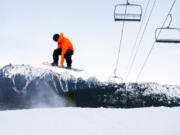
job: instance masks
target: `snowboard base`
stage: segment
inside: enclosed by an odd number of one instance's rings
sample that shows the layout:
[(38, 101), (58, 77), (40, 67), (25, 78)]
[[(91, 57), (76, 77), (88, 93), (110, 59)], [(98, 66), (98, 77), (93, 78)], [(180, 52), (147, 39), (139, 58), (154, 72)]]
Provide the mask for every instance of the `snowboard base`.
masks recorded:
[(71, 70), (76, 72), (80, 72), (84, 70), (76, 68), (74, 68), (68, 69), (70, 68), (58, 66), (52, 66), (51, 63), (47, 62), (46, 63), (45, 61), (41, 63), (44, 65), (49, 66), (57, 68), (63, 68), (61, 69)]

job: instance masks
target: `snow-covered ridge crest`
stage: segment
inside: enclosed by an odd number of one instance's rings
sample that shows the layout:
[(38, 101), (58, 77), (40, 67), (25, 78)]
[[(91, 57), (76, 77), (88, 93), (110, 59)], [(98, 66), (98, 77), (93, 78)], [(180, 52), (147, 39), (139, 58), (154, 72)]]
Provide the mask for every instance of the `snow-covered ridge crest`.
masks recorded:
[(129, 91), (135, 91), (138, 90), (136, 89), (143, 90), (143, 95), (145, 96), (153, 94), (163, 95), (163, 94), (165, 95), (169, 98), (180, 98), (180, 86), (176, 85), (162, 85), (157, 83), (151, 82), (147, 83), (148, 82), (144, 83), (129, 83), (125, 84), (126, 86), (126, 90)]
[[(27, 77), (27, 79), (31, 80), (36, 77), (43, 77), (48, 74), (55, 74), (52, 70), (45, 68), (47, 69), (43, 68), (36, 68), (29, 65), (23, 65), (25, 64), (19, 65), (14, 65), (10, 64), (2, 68), (2, 72), (4, 73), (5, 77), (12, 78), (13, 76), (17, 74), (22, 75)], [(67, 79), (72, 77), (71, 75), (66, 72), (63, 72), (63, 77)]]
[(154, 94), (164, 94), (168, 96), (166, 97), (173, 98), (180, 98), (180, 86), (176, 85), (161, 85), (157, 83), (155, 83), (151, 82), (153, 83), (148, 83), (140, 84), (142, 87), (147, 88), (145, 92), (144, 91), (144, 95), (148, 95), (153, 93)]

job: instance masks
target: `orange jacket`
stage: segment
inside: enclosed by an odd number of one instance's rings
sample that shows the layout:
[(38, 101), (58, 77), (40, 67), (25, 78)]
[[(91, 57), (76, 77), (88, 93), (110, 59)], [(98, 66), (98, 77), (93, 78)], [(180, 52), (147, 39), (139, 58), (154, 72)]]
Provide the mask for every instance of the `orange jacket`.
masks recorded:
[(74, 49), (72, 44), (70, 40), (68, 38), (64, 37), (64, 34), (62, 33), (61, 32), (58, 40), (58, 48), (61, 48), (62, 52), (61, 50), (61, 60), (60, 64), (63, 65), (64, 61), (64, 54), (68, 51), (66, 50), (71, 49), (73, 52), (74, 54)]

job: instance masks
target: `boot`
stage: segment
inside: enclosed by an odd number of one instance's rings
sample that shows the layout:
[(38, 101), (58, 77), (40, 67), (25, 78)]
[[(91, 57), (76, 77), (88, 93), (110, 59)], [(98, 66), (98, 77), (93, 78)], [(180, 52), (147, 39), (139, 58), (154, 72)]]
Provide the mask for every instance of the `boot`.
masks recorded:
[(70, 69), (71, 69), (71, 66), (68, 66), (65, 68)]
[(53, 62), (52, 64), (51, 62), (51, 66), (58, 66), (58, 63)]

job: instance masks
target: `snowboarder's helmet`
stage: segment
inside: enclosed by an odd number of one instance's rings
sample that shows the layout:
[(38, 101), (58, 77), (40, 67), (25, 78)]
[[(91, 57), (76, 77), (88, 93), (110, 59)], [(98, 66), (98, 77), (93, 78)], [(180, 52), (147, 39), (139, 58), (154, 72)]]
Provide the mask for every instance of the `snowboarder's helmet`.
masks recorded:
[(56, 43), (57, 42), (59, 38), (59, 34), (55, 34), (53, 35), (53, 39)]

